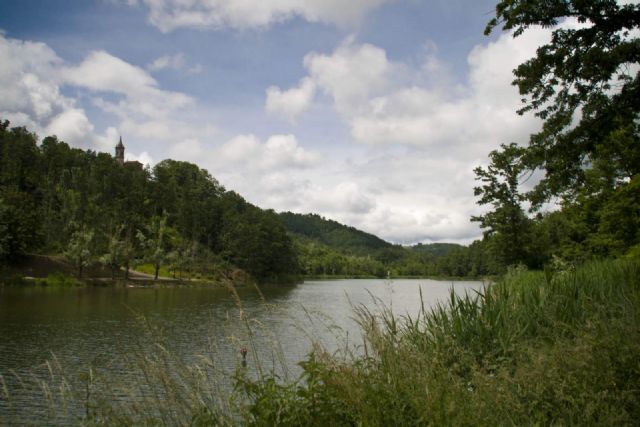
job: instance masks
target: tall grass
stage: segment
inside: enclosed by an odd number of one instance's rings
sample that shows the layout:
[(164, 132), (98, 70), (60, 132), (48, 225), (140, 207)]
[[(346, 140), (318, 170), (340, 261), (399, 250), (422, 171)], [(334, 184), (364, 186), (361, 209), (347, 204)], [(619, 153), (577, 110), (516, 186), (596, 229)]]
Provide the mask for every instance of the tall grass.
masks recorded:
[(427, 425), (581, 424), (632, 425), (640, 418), (640, 269), (637, 264), (619, 261), (591, 262), (576, 270), (543, 274), (539, 272), (512, 272), (481, 294), (458, 297), (452, 293), (449, 302), (430, 310), (425, 309), (415, 318), (396, 316), (388, 310), (376, 315), (363, 306), (355, 310), (366, 338), (363, 353), (346, 360), (318, 350), (303, 364), (304, 373), (296, 383), (279, 384), (271, 377), (245, 385), (244, 390), (253, 402), (245, 418), (247, 425)]

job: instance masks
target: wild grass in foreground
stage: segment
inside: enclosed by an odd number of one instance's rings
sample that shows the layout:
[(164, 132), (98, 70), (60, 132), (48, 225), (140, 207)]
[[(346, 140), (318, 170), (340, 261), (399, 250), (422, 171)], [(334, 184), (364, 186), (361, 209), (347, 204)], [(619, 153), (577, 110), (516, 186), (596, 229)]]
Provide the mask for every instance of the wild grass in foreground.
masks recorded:
[(534, 424), (634, 425), (640, 417), (640, 268), (635, 263), (619, 261), (591, 262), (576, 270), (546, 274), (539, 272), (513, 272), (480, 295), (461, 297), (452, 296), (449, 302), (432, 310), (423, 310), (417, 318), (396, 317), (388, 311), (377, 317), (364, 307), (356, 310), (365, 338), (364, 355), (345, 358), (316, 351), (304, 363), (304, 374), (297, 383), (281, 384), (271, 377), (240, 383), (251, 404), (244, 415), (247, 425), (528, 425)]

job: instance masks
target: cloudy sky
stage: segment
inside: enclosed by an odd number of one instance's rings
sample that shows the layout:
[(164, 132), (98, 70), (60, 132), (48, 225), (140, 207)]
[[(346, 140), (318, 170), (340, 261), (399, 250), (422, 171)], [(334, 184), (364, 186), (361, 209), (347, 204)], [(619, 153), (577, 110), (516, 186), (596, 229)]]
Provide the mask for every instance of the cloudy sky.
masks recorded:
[(406, 244), (441, 241), (468, 243), (482, 234), (469, 217), (479, 212), (473, 193), (475, 166), (485, 164), (488, 152), (502, 143), (527, 141), (527, 135), (539, 128), (536, 118), (514, 114), (519, 102), (511, 70), (534, 53), (536, 47), (549, 39), (548, 31), (534, 29), (514, 40), (507, 32), (483, 37), (484, 24), (492, 17), (495, 0), (3, 0), (0, 4), (0, 117), (35, 131), (41, 138), (52, 133), (75, 147), (111, 152), (121, 134), (129, 157), (152, 165), (167, 157), (196, 163), (224, 184), (260, 207), (304, 213), (314, 212), (373, 233), (389, 241)]

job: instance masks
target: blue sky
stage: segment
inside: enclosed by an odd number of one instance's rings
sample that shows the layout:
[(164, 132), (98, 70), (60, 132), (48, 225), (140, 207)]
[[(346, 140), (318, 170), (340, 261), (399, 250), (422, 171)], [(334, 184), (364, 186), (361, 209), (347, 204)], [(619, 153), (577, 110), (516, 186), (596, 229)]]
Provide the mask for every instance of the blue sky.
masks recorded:
[(483, 37), (484, 25), (492, 16), (495, 1), (479, 0), (304, 0), (40, 0), (6, 0), (0, 3), (0, 116), (36, 131), (41, 138), (52, 133), (74, 146), (110, 152), (121, 135), (129, 158), (153, 164), (167, 157), (194, 162), (205, 168), (227, 188), (236, 191), (263, 208), (318, 213), (376, 234), (396, 243), (447, 241), (468, 243), (482, 234), (469, 217), (480, 212), (473, 195), (473, 167), (485, 163), (487, 154), (501, 143), (526, 142), (528, 134), (540, 127), (536, 118), (514, 114), (520, 99), (511, 84), (511, 69), (534, 53), (536, 47), (548, 39), (548, 31), (535, 29), (515, 40), (507, 33)]

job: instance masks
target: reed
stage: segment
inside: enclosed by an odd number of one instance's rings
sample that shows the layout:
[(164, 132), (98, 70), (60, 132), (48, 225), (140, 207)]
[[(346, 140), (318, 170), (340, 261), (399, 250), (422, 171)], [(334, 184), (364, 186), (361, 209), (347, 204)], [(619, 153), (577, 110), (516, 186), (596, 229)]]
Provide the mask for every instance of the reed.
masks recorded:
[(303, 365), (304, 373), (296, 383), (278, 384), (271, 378), (266, 378), (245, 388), (254, 403), (246, 420), (249, 425), (426, 425), (581, 424), (632, 425), (640, 416), (640, 269), (636, 263), (621, 261), (596, 261), (578, 268), (552, 272), (513, 271), (480, 294), (459, 297), (452, 293), (449, 301), (429, 310), (425, 309), (415, 318), (396, 316), (388, 309), (376, 314), (365, 307), (356, 307), (356, 314), (365, 337), (362, 352), (345, 360), (317, 349)]

